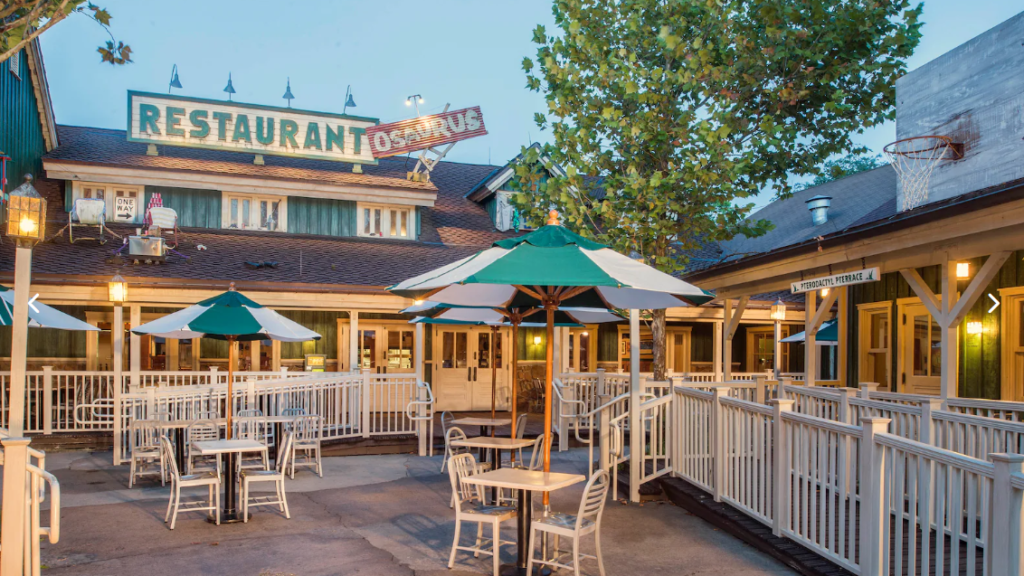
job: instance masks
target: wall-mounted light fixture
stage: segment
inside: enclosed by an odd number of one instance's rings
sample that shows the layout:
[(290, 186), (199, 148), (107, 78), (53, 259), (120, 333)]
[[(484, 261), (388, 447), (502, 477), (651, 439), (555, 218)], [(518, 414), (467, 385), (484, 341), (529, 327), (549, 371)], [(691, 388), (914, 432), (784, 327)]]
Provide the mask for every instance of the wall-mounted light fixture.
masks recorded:
[(820, 294), (822, 298), (824, 298), (828, 296), (829, 292), (829, 288), (823, 288), (820, 290)]
[(978, 335), (982, 334), (983, 330), (982, 326), (982, 322), (978, 321), (971, 321), (967, 323), (967, 335)]
[(969, 262), (957, 262), (956, 267), (956, 277), (959, 279), (964, 279), (969, 278), (970, 274), (970, 267)]
[(541, 336), (535, 336), (533, 340), (534, 344), (536, 345), (540, 345), (542, 341), (542, 340)]

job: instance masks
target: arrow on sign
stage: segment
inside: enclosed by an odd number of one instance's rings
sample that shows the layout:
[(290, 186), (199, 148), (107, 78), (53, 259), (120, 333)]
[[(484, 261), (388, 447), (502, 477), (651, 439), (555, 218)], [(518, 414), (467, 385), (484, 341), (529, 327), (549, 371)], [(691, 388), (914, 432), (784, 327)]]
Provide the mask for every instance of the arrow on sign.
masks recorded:
[(994, 304), (992, 306), (988, 311), (988, 313), (992, 313), (995, 309), (999, 307), (1001, 302), (997, 299), (990, 293), (986, 295), (992, 300)]

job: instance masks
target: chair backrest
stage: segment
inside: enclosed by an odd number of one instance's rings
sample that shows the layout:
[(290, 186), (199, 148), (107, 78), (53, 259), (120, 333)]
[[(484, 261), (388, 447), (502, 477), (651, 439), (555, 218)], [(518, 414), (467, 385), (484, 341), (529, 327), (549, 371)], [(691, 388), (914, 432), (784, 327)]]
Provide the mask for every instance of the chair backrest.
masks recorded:
[(461, 510), (461, 504), (465, 502), (482, 501), (479, 496), (478, 487), (464, 482), (462, 480), (479, 472), (476, 460), (472, 453), (467, 452), (452, 456), (448, 463), (448, 468), (451, 486), (455, 497), (456, 510)]
[(302, 415), (295, 418), (293, 427), (291, 431), (295, 433), (295, 440), (301, 442), (307, 442), (321, 439), (321, 418), (317, 415)]
[(541, 464), (540, 455), (543, 453), (545, 436), (541, 433), (537, 438), (534, 444), (530, 461), (529, 470), (538, 470)]
[(166, 207), (154, 207), (149, 209), (147, 216), (147, 221), (153, 225), (161, 229), (173, 230), (177, 227), (178, 216), (174, 209)]
[(198, 441), (220, 440), (220, 428), (215, 422), (199, 420), (189, 425), (186, 431), (187, 440), (189, 444)]
[(105, 200), (96, 198), (77, 198), (74, 203), (71, 215), (73, 220), (77, 220), (80, 224), (93, 225), (105, 224), (105, 210), (106, 204)]
[(161, 428), (158, 426), (159, 422), (155, 420), (133, 420), (131, 424), (131, 448), (152, 448), (160, 446)]
[(306, 409), (301, 407), (294, 407), (290, 408), (287, 408), (281, 411), (281, 416), (302, 416), (307, 414)]
[(445, 437), (445, 443), (450, 455), (454, 455), (468, 453), (469, 449), (465, 447), (452, 446), (451, 443), (454, 441), (467, 439), (465, 432), (459, 427), (454, 426), (449, 428)]
[(446, 437), (448, 429), (452, 426), (455, 419), (454, 415), (449, 411), (443, 411), (441, 417), (442, 435)]
[(525, 412), (517, 417), (516, 426), (516, 439), (523, 439), (526, 427), (528, 416)]
[(590, 520), (599, 525), (605, 505), (610, 484), (610, 478), (608, 472), (604, 470), (597, 470), (591, 477), (584, 490), (577, 516), (577, 521), (576, 530), (579, 530), (584, 520)]
[(180, 479), (180, 473), (172, 444), (167, 436), (160, 436), (160, 442), (161, 448), (173, 482), (178, 482)]
[(285, 432), (277, 454), (275, 469), (277, 473), (282, 474), (286, 471), (291, 457), (292, 457), (292, 448), (295, 438), (294, 432)]
[(263, 415), (262, 411), (258, 409), (247, 409), (243, 410), (239, 410), (237, 413), (237, 418), (262, 417)]
[(235, 430), (234, 437), (254, 440), (262, 442), (266, 441), (269, 427), (266, 419), (262, 416), (241, 416), (233, 420)]
[(170, 411), (164, 410), (159, 410), (152, 413), (149, 418), (151, 420), (168, 421), (172, 420)]
[(213, 410), (209, 410), (197, 413), (197, 419), (202, 420), (216, 420), (221, 417), (219, 411)]

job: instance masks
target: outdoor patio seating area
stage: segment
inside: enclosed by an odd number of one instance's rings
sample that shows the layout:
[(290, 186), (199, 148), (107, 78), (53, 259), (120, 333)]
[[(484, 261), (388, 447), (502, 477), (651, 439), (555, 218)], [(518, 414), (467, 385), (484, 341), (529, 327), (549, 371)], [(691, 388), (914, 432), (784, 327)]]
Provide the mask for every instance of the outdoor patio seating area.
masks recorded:
[[(455, 511), (449, 508), (452, 492), (448, 472), (440, 473), (441, 453), (429, 458), (407, 455), (323, 457), (323, 479), (309, 469), (296, 471), (295, 479), (284, 478), (291, 520), (271, 509), (253, 514), (249, 522), (216, 526), (206, 521), (202, 513), (180, 514), (173, 532), (163, 522), (170, 486), (161, 487), (158, 477), (150, 477), (128, 490), (128, 465), (111, 466), (111, 453), (60, 453), (48, 455), (47, 468), (61, 480), (63, 536), (57, 545), (43, 544), (42, 563), (47, 574), (66, 575), (134, 574), (171, 575), (190, 573), (274, 575), (366, 574), (370, 565), (374, 575), (437, 574), (491, 574), (492, 558), (465, 553), (458, 554), (451, 572), (447, 568), (455, 531)], [(792, 574), (789, 569), (671, 504), (661, 502), (629, 507), (608, 499), (602, 519), (602, 556), (607, 575), (651, 574), (663, 571), (703, 573)], [(586, 481), (552, 492), (551, 505), (553, 511), (577, 514)], [(586, 450), (553, 453), (552, 471), (569, 475), (586, 474)], [(504, 546), (500, 558), (502, 565), (515, 561), (515, 546)], [(515, 542), (514, 522), (503, 524), (502, 539)], [(585, 554), (595, 554), (593, 538), (584, 535), (580, 550)], [(269, 482), (251, 489), (259, 495), (274, 495), (274, 486)], [(596, 563), (583, 560), (582, 574), (598, 574)], [(463, 542), (471, 541), (465, 532), (476, 526), (466, 525)]]

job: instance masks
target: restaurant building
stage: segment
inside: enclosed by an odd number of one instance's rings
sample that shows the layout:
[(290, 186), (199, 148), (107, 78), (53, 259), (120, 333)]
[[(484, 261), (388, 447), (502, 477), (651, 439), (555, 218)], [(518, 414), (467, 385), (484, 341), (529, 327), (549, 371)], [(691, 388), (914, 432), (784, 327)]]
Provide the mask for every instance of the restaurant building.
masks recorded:
[[(228, 352), (225, 342), (202, 339), (179, 341), (130, 335), (129, 329), (227, 289), (229, 284), (324, 336), (319, 341), (303, 343), (242, 342), (236, 370), (369, 369), (376, 373), (415, 372), (419, 361), (441, 409), (489, 409), (491, 405), (491, 350), (494, 346), (499, 407), (506, 407), (511, 391), (510, 332), (502, 329), (495, 340), (487, 327), (433, 326), (424, 329), (424, 358), (415, 358), (416, 330), (399, 311), (413, 303), (385, 292), (386, 286), (472, 254), (517, 231), (512, 228), (515, 158), (503, 165), (481, 165), (440, 160), (424, 171), (417, 155), (374, 157), (380, 147), (415, 146), (417, 134), (389, 130), (385, 139), (375, 118), (139, 92), (128, 93), (125, 130), (61, 125), (54, 120), (41, 53), (35, 43), (0, 67), (0, 149), (8, 155), (6, 193), (21, 183), (22, 174), (34, 174), (33, 184), (48, 202), (46, 239), (34, 249), (32, 291), (41, 300), (102, 329), (97, 334), (33, 328), (28, 337), (28, 370), (109, 371), (117, 365), (136, 382), (143, 373), (227, 370)], [(723, 306), (670, 310), (668, 363), (672, 373), (700, 372), (712, 378), (723, 357)], [(568, 371), (628, 370), (628, 329), (614, 324), (558, 330), (561, 368)], [(754, 297), (734, 329), (733, 374), (772, 369), (770, 307), (778, 293)], [(518, 344), (521, 383), (541, 376), (546, 335), (542, 329), (523, 329)], [(115, 328), (107, 284), (116, 273), (129, 283), (124, 326)], [(479, 107), (456, 112), (432, 133), (484, 130)], [(155, 258), (131, 243), (158, 224), (166, 251)], [(0, 248), (0, 282), (13, 282), (14, 244), (5, 241)], [(10, 328), (0, 328), (0, 366), (9, 365)], [(115, 360), (112, 346), (114, 329), (124, 329), (126, 354)], [(642, 368), (649, 371), (651, 356), (650, 329), (643, 327)], [(716, 247), (694, 257), (694, 264), (714, 262), (721, 255)], [(785, 333), (800, 319), (799, 304), (790, 302)], [(786, 349), (791, 369), (800, 370), (803, 355)], [(95, 215), (76, 205), (102, 209), (104, 226), (97, 226)], [(166, 222), (167, 210), (154, 218), (151, 207), (172, 209), (175, 221)]]

